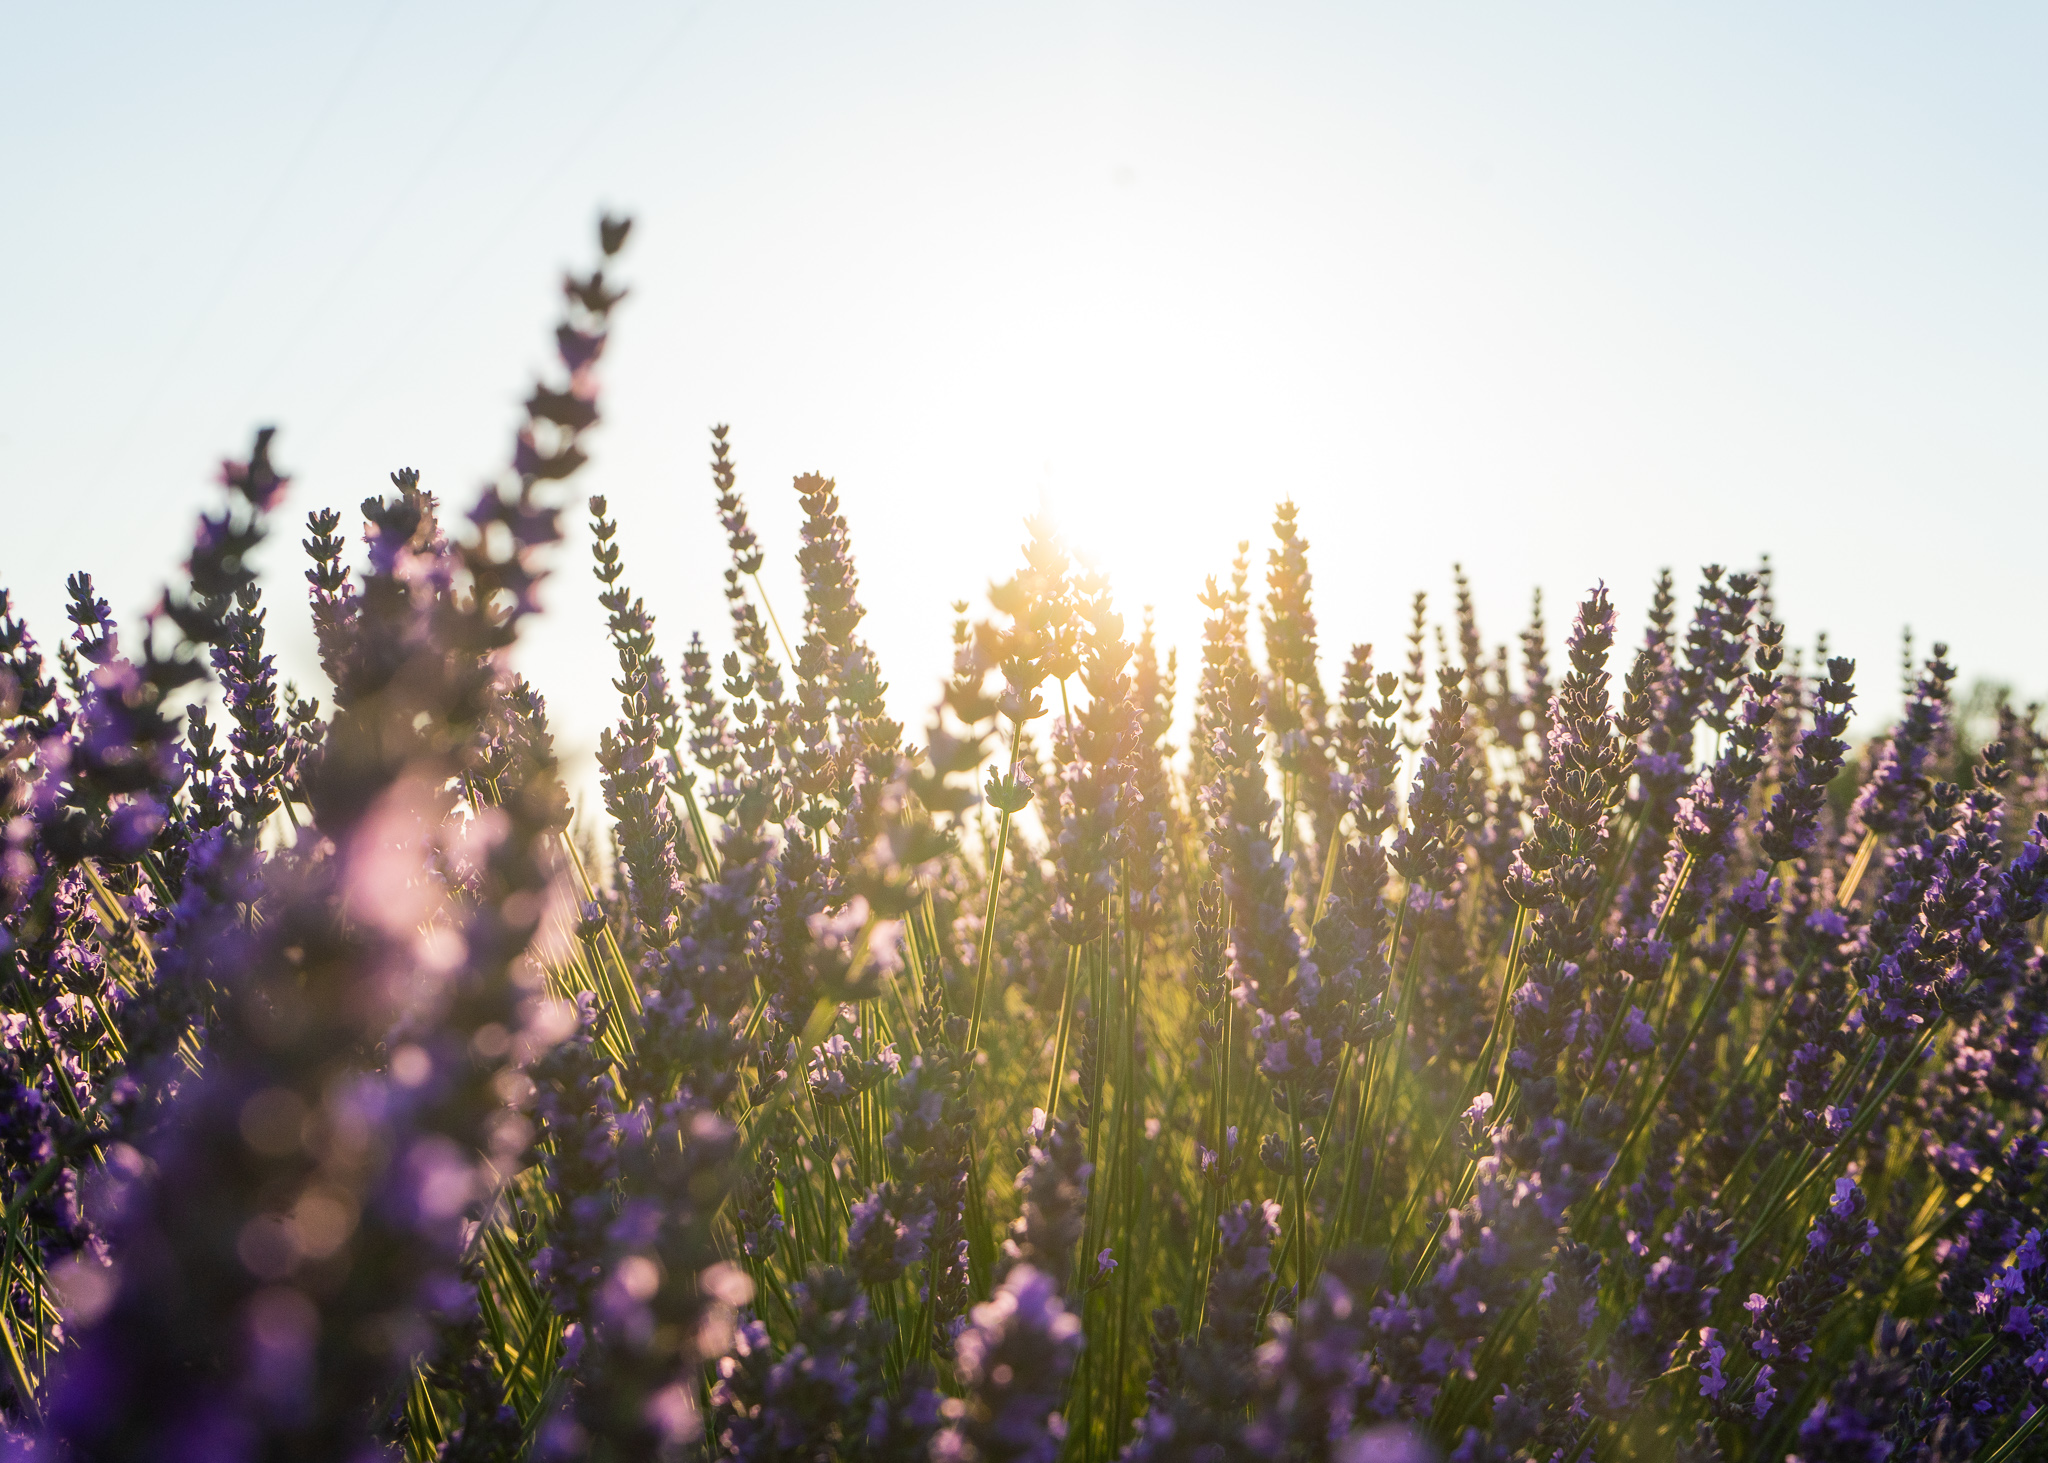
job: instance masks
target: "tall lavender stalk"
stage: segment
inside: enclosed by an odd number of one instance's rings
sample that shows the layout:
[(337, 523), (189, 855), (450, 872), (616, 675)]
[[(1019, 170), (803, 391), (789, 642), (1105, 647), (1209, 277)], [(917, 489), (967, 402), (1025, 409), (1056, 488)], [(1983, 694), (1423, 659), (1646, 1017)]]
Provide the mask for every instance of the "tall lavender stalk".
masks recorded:
[[(1320, 603), (1302, 513), (1278, 506), (1256, 615), (1249, 541), (1200, 596), (1207, 618), (1187, 705), (1153, 620), (1034, 517), (1016, 573), (950, 608), (951, 664), (928, 709), (884, 678), (868, 603), (918, 588), (862, 583), (850, 524), (900, 507), (859, 479), (795, 478), (801, 609), (786, 639), (728, 430), (712, 430), (710, 507), (726, 549), (720, 624), (659, 643), (646, 553), (627, 577), (631, 485), (585, 502), (618, 705), (577, 823), (534, 664), (511, 665), (599, 412), (595, 378), (621, 291), (602, 271), (569, 279), (555, 372), (531, 392), (509, 470), (458, 509), (408, 468), (361, 505), (362, 541), (328, 508), (305, 517), (310, 626), (326, 687), (286, 681), (287, 612), (258, 592), (254, 566), (286, 487), (262, 432), (199, 524), (182, 579), (140, 617), (84, 572), (67, 579), (62, 633), (40, 641), (0, 596), (0, 1456), (78, 1458), (1106, 1460), (1572, 1463), (2025, 1459), (2042, 1450), (2048, 1354), (2048, 1065), (2048, 734), (2008, 698), (1957, 694), (1945, 649), (1912, 670), (1896, 725), (1857, 728), (1853, 662), (1788, 640), (1769, 568), (1707, 566), (1688, 614), (1665, 571), (1632, 654), (1604, 586), (1583, 595), (1555, 647), (1540, 597), (1520, 634), (1491, 651), (1463, 568), (1440, 615), (1417, 593), (1390, 656), (1365, 643), (1325, 665), (1328, 565), (1384, 576), (1374, 544), (1323, 545)], [(602, 225), (605, 271), (627, 229)]]

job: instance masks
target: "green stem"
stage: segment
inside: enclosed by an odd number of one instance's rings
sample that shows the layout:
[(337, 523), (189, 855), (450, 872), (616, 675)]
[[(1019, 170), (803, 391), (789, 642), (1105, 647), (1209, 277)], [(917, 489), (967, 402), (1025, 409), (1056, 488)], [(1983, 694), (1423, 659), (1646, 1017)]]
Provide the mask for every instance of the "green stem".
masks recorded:
[(1310, 913), (1310, 940), (1312, 949), (1314, 933), (1329, 899), (1339, 852), (1344, 846), (1340, 818), (1337, 826), (1331, 830), (1318, 894), (1315, 906)]
[(145, 938), (102, 880), (90, 859), (79, 862), (78, 866), (90, 889), (95, 903), (123, 946), (130, 952), (144, 971), (153, 974), (155, 970), (153, 955)]
[(1837, 908), (1846, 908), (1870, 866), (1879, 838), (1876, 830), (1866, 830), (1854, 856), (1849, 870), (1844, 879), (1836, 900)]
[(790, 668), (793, 676), (798, 676), (797, 661), (791, 650), (768, 595), (757, 572), (750, 575), (761, 598), (763, 604)]
[(1329, 1240), (1325, 1250), (1333, 1249), (1347, 1242), (1353, 1199), (1356, 1188), (1356, 1166), (1364, 1145), (1366, 1116), (1371, 1096), (1369, 1084), (1361, 1093), (1359, 1105), (1346, 1144), (1345, 1170), (1336, 1212), (1329, 1227)]
[[(1089, 954), (1094, 974), (1091, 1006), (1094, 1028), (1092, 1074), (1088, 1094), (1088, 1160), (1094, 1173), (1088, 1192), (1082, 1256), (1084, 1266), (1094, 1251), (1112, 1198), (1105, 1163), (1103, 1144), (1105, 1128), (1104, 1093), (1108, 1050), (1113, 1040), (1114, 1011), (1108, 993), (1107, 934), (1090, 943)], [(1112, 1128), (1109, 1137), (1113, 1144), (1116, 1135)]]
[(1777, 1000), (1753, 1042), (1733, 1082), (1723, 1095), (1710, 1117), (1707, 1126), (1710, 1131), (1717, 1125), (1733, 1095), (1747, 1084), (1750, 1072), (1762, 1054), (1797, 990), (1802, 971), (1788, 981), (1786, 989)]
[(40, 1406), (35, 1385), (30, 1377), (9, 1316), (12, 1307), (11, 1296), (7, 1305), (0, 1307), (0, 1340), (4, 1340), (9, 1368), (12, 1375), (15, 1393), (22, 1411), (31, 1425), (39, 1425), (41, 1418)]
[[(1777, 1001), (1752, 1045), (1734, 1080), (1726, 1087), (1702, 1130), (1702, 1135), (1717, 1133), (1720, 1120), (1735, 1095), (1746, 1089), (1750, 1071), (1762, 1053), (1805, 973), (1803, 966), (1788, 983), (1786, 990)], [(1774, 1131), (1779, 1114), (1775, 1109), (1766, 1115), (1735, 1164), (1730, 1168), (1719, 1187), (1725, 1192), (1766, 1138)]]
[(1658, 1110), (1658, 1106), (1677, 1074), (1698, 1036), (1718, 1004), (1736, 968), (1737, 958), (1748, 933), (1746, 925), (1733, 939), (1721, 970), (1668, 1063), (1659, 1082), (1638, 1114), (1589, 1206), (1590, 1214), (1597, 1216), (1602, 1210), (1632, 1146), (1648, 1129)]
[(1596, 897), (1594, 909), (1594, 922), (1596, 926), (1603, 921), (1613, 900), (1632, 865), (1643, 835), (1649, 823), (1649, 809), (1646, 803), (1640, 809), (1633, 820), (1630, 835), (1619, 857), (1604, 879)]
[(2005, 1463), (2006, 1459), (2016, 1456), (2020, 1445), (2026, 1441), (2041, 1424), (2044, 1416), (2048, 1416), (2048, 1407), (2039, 1407), (1986, 1459), (1984, 1463)]
[(1306, 1299), (1309, 1276), (1309, 1261), (1307, 1241), (1306, 1187), (1301, 1152), (1300, 1096), (1298, 1084), (1291, 1084), (1288, 1096), (1288, 1109), (1290, 1124), (1292, 1180), (1295, 1194), (1294, 1243), (1296, 1266), (1296, 1307)]
[(1124, 913), (1122, 959), (1125, 999), (1121, 1081), (1116, 1095), (1122, 1136), (1118, 1186), (1123, 1200), (1125, 1249), (1116, 1277), (1118, 1305), (1110, 1441), (1113, 1449), (1124, 1434), (1128, 1418), (1125, 1376), (1125, 1353), (1130, 1341), (1132, 1304), (1143, 1269), (1138, 1266), (1140, 1137), (1143, 1106), (1137, 1062), (1138, 992), (1142, 969), (1142, 952), (1136, 949), (1128, 917), (1129, 905), (1120, 879), (1118, 908)]
[(686, 807), (689, 823), (706, 868), (715, 879), (720, 869), (718, 856), (694, 797), (693, 784), (685, 779), (676, 786)]
[(1652, 941), (1661, 941), (1673, 913), (1688, 884), (1694, 865), (1694, 856), (1689, 851), (1684, 854), (1670, 894), (1666, 899), (1653, 931)]
[[(1397, 1097), (1396, 1089), (1411, 1010), (1411, 1002), (1420, 950), (1420, 931), (1411, 946), (1409, 959), (1402, 975), (1396, 1003), (1395, 1026), (1386, 1043), (1386, 1051), (1381, 1063), (1386, 1069), (1386, 1091), (1383, 1097), (1379, 1137), (1374, 1165), (1361, 1215), (1368, 1221), (1384, 1163), (1382, 1159), (1388, 1149)], [(1401, 920), (1397, 917), (1392, 951), (1398, 954)], [(1404, 890), (1403, 915), (1412, 891)], [(1372, 1074), (1368, 1073), (1368, 1091), (1373, 1084)]]
[(1006, 808), (1000, 815), (997, 839), (977, 957), (976, 983), (971, 1007), (967, 1046), (970, 1052), (978, 1050), (986, 991), (993, 958), (993, 939), (1012, 815)]
[(1814, 1181), (1825, 1173), (1837, 1157), (1849, 1153), (1873, 1120), (1878, 1110), (1907, 1072), (1916, 1068), (1923, 1059), (1940, 1027), (1932, 1024), (1883, 1084), (1865, 1102), (1848, 1129), (1759, 1220), (1736, 1251), (1735, 1260), (1739, 1262), (1781, 1214), (1791, 1207)]
[(1209, 1223), (1204, 1226), (1202, 1258), (1196, 1272), (1197, 1289), (1194, 1304), (1194, 1324), (1188, 1335), (1199, 1341), (1206, 1318), (1206, 1305), (1212, 1269), (1220, 1240), (1218, 1228), (1224, 1195), (1220, 1180), (1222, 1171), (1230, 1160), (1231, 1151), (1226, 1139), (1235, 1002), (1226, 994), (1223, 1002), (1218, 1081), (1213, 1127), (1214, 1151), (1219, 1172), (1219, 1182), (1207, 1185), (1214, 1197), (1213, 1213), (1205, 1195), (1205, 1207)]
[(1049, 1127), (1056, 1114), (1059, 1094), (1064, 1084), (1064, 1076), (1075, 1008), (1076, 987), (1079, 975), (1080, 946), (1069, 946), (1065, 980), (1046, 1098), (1043, 1107)]
[(1473, 1080), (1467, 1090), (1467, 1102), (1475, 1095), (1476, 1079), (1490, 1067), (1492, 1054), (1498, 1049), (1501, 1057), (1500, 1075), (1493, 1090), (1498, 1097), (1506, 1075), (1507, 1032), (1510, 1020), (1511, 1003), (1520, 969), (1521, 957), (1528, 920), (1528, 910), (1518, 905), (1510, 947), (1510, 951), (1487, 1040), (1474, 1067)]
[(1491, 1064), (1491, 1055), (1497, 1042), (1502, 1043), (1500, 1072), (1492, 1089), (1497, 1099), (1502, 1097), (1507, 1075), (1505, 1039), (1511, 998), (1519, 968), (1521, 948), (1526, 927), (1527, 911), (1518, 907), (1515, 926), (1492, 1027), (1466, 1083), (1463, 1097), (1457, 1109), (1448, 1115), (1414, 1184), (1410, 1201), (1389, 1241), (1404, 1234), (1415, 1207), (1429, 1190), (1437, 1161), (1477, 1095), (1479, 1082)]
[[(1362, 1093), (1358, 1133), (1353, 1143), (1361, 1152), (1370, 1130), (1371, 1114), (1378, 1087), (1379, 1060), (1373, 1059), (1367, 1061), (1367, 1070)], [(1370, 1223), (1373, 1205), (1381, 1173), (1385, 1166), (1386, 1153), (1383, 1144), (1375, 1153), (1365, 1192), (1359, 1205), (1357, 1222), (1361, 1225)], [(1344, 1203), (1349, 1204), (1348, 1191)]]
[[(593, 950), (593, 973), (605, 976), (605, 984), (613, 989), (606, 992), (614, 1001), (618, 1010), (638, 1015), (642, 1009), (639, 991), (631, 977), (621, 949), (607, 921), (603, 931), (603, 942), (613, 961), (612, 969), (606, 971)], [(584, 904), (595, 903), (595, 890), (573, 841), (565, 830), (559, 837), (561, 845), (568, 853), (582, 889)], [(610, 1024), (620, 1028), (620, 1038), (626, 1050), (631, 1050), (630, 1034), (622, 1021)]]

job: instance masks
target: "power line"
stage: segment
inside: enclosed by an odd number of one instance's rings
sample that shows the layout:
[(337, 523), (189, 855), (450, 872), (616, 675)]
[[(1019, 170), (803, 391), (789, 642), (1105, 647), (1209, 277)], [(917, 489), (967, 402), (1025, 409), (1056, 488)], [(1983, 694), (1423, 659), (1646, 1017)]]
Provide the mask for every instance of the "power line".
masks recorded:
[[(485, 241), (449, 275), (447, 284), (435, 292), (425, 310), (411, 320), (408, 341), (417, 337), (418, 330), (445, 310), (461, 280), (470, 277), (512, 234), (512, 228), (532, 207), (553, 180), (561, 165), (588, 147), (668, 60), (692, 25), (707, 7), (708, 0), (703, 0), (686, 11), (672, 32), (652, 51), (624, 85), (613, 90), (609, 102), (578, 135), (559, 147), (546, 166), (535, 171), (536, 181), (485, 235)], [(400, 347), (394, 344), (379, 352), (336, 401), (320, 424), (306, 435), (312, 441), (345, 414), (371, 382), (381, 374)]]
[(422, 160), (363, 237), (352, 255), (333, 276), (278, 349), (274, 351), (261, 374), (273, 379), (280, 368), (297, 351), (319, 320), (404, 208), (416, 190), (436, 170), (448, 148), (468, 124), (484, 100), (554, 6), (556, 0), (538, 0), (523, 25), (430, 148), (421, 156)]
[(313, 149), (367, 63), (385, 27), (401, 6), (402, 0), (392, 0), (371, 23), (329, 95), (289, 157), (277, 171), (236, 247), (231, 251), (196, 314), (164, 360), (97, 474), (97, 486), (119, 465), (163, 391), (239, 277)]

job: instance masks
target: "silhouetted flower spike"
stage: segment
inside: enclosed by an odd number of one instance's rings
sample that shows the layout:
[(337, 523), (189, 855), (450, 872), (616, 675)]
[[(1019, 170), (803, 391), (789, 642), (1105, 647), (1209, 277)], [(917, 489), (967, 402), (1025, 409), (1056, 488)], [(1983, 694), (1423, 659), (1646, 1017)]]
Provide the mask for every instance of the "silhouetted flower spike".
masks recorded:
[(1542, 590), (1538, 588), (1532, 592), (1531, 618), (1520, 637), (1524, 666), (1523, 702), (1530, 713), (1531, 749), (1524, 763), (1524, 776), (1531, 781), (1540, 776), (1543, 763), (1548, 754), (1551, 706), (1553, 695), (1546, 624), (1544, 618)]
[(1956, 672), (1945, 660), (1946, 646), (1937, 644), (1921, 675), (1914, 683), (1901, 719), (1878, 753), (1876, 765), (1856, 800), (1853, 817), (1862, 828), (1882, 835), (1906, 834), (1928, 791), (1927, 765), (1938, 754), (1949, 729), (1950, 685)]
[(254, 839), (282, 800), (289, 733), (280, 712), (273, 658), (264, 651), (265, 615), (257, 589), (252, 586), (237, 595), (234, 609), (226, 616), (224, 638), (209, 652), (234, 729), (229, 736), (235, 753), (233, 765), (233, 799), (244, 838)]
[(1398, 676), (1390, 671), (1374, 675), (1371, 645), (1358, 645), (1353, 648), (1343, 682), (1338, 733), (1339, 757), (1349, 777), (1348, 801), (1356, 830), (1370, 843), (1377, 845), (1383, 833), (1399, 819), (1399, 752), (1396, 718), (1400, 709)]
[(119, 653), (118, 629), (106, 601), (95, 593), (91, 575), (82, 572), (70, 575), (65, 582), (69, 602), (66, 614), (73, 626), (73, 635), (80, 656), (94, 666), (104, 666)]
[[(1288, 915), (1288, 898), (1293, 859), (1277, 850), (1273, 836), (1279, 814), (1264, 772), (1258, 688), (1252, 673), (1236, 666), (1227, 652), (1219, 658), (1216, 708), (1225, 715), (1211, 748), (1212, 781), (1200, 791), (1201, 806), (1209, 827), (1209, 858), (1220, 879), (1231, 921), (1229, 978), (1240, 998), (1276, 1018), (1293, 1009), (1315, 975), (1314, 963), (1303, 958), (1303, 939)], [(1335, 1061), (1335, 1042), (1317, 1053), (1316, 1064)]]
[(256, 431), (249, 458), (243, 461), (225, 460), (221, 463), (220, 482), (240, 497), (258, 514), (268, 513), (276, 508), (290, 480), (277, 472), (270, 459), (270, 448), (275, 436), (275, 428), (265, 427)]
[(1261, 621), (1269, 670), (1274, 677), (1310, 688), (1320, 701), (1320, 680), (1316, 665), (1316, 625), (1312, 603), (1312, 580), (1307, 561), (1307, 544), (1298, 530), (1296, 505), (1287, 500), (1275, 510), (1274, 530), (1278, 546), (1268, 551), (1268, 591)]
[(727, 440), (729, 428), (723, 424), (712, 427), (712, 471), (717, 497), (717, 509), (728, 536), (728, 546), (738, 573), (745, 575), (757, 575), (764, 562), (764, 557), (755, 534), (749, 523), (744, 501), (737, 488), (736, 475)]
[[(1268, 668), (1264, 688), (1265, 718), (1272, 737), (1274, 762), (1288, 782), (1282, 813), (1291, 818), (1299, 807), (1307, 812), (1313, 835), (1308, 851), (1312, 859), (1314, 848), (1333, 835), (1344, 809), (1331, 790), (1332, 756), (1326, 724), (1329, 710), (1317, 663), (1317, 631), (1306, 542), (1298, 530), (1295, 505), (1285, 501), (1276, 509), (1274, 524), (1277, 546), (1268, 552), (1267, 597), (1260, 617)], [(1283, 826), (1283, 846), (1291, 850), (1297, 843), (1295, 828)]]
[(1620, 711), (1616, 719), (1616, 730), (1622, 744), (1617, 750), (1614, 778), (1617, 792), (1625, 791), (1639, 755), (1643, 736), (1652, 724), (1654, 712), (1654, 693), (1659, 666), (1655, 653), (1646, 648), (1638, 651), (1624, 684)]
[(26, 624), (12, 614), (8, 591), (0, 587), (0, 674), (11, 689), (6, 714), (0, 718), (0, 728), (19, 727), (37, 739), (54, 731), (63, 711), (56, 683), (45, 671), (42, 656)]
[(787, 699), (782, 669), (765, 625), (744, 581), (752, 578), (757, 588), (764, 558), (739, 491), (727, 441), (727, 427), (713, 428), (713, 474), (718, 512), (733, 560), (724, 572), (725, 591), (738, 659), (727, 657), (725, 692), (731, 700), (735, 759), (745, 770), (734, 774), (737, 783), (759, 795), (767, 821), (778, 821), (794, 811), (794, 796), (787, 784), (787, 773), (795, 754), (797, 735), (794, 721), (796, 706)]
[[(1626, 784), (1626, 756), (1617, 734), (1606, 667), (1614, 636), (1614, 611), (1604, 586), (1599, 586), (1580, 604), (1567, 645), (1571, 668), (1552, 699), (1549, 749), (1531, 833), (1513, 857), (1505, 883), (1509, 897), (1532, 912), (1525, 939), (1525, 979), (1513, 997), (1518, 1021), (1506, 1064), (1529, 1111), (1545, 1119), (1556, 1109), (1560, 1079), (1574, 1086), (1604, 1075), (1589, 1070), (1604, 1035), (1628, 1019), (1623, 990), (1593, 986), (1594, 1008), (1580, 1010), (1594, 965), (1594, 933), (1586, 914), (1611, 832), (1611, 814)], [(1606, 1144), (1598, 1137), (1568, 1125), (1531, 1130), (1524, 1141), (1545, 1141), (1552, 1147), (1551, 1162), (1539, 1164), (1524, 1150), (1520, 1156), (1545, 1171), (1557, 1197), (1567, 1200), (1605, 1162)], [(1576, 1148), (1571, 1179), (1556, 1169), (1555, 1157)], [(1600, 1117), (1604, 1105), (1595, 1099), (1588, 1104), (1589, 1117)], [(1572, 1058), (1563, 1071), (1558, 1064), (1569, 1050)]]
[(1405, 709), (1401, 719), (1410, 730), (1404, 733), (1404, 743), (1412, 750), (1421, 746), (1421, 741), (1415, 730), (1422, 721), (1422, 699), (1426, 687), (1424, 639), (1426, 624), (1427, 597), (1425, 592), (1417, 591), (1413, 598), (1408, 644), (1407, 669), (1403, 677)]
[(681, 732), (681, 715), (668, 688), (664, 666), (654, 648), (654, 620), (623, 580), (623, 567), (616, 543), (617, 522), (607, 516), (607, 500), (596, 495), (589, 500), (593, 540), (594, 575), (604, 587), (598, 598), (608, 613), (608, 627), (620, 670), (614, 684), (621, 697), (622, 717), (617, 727), (601, 733), (598, 758), (604, 803), (616, 826), (638, 924), (648, 945), (658, 949), (674, 934), (686, 894), (683, 879), (696, 868), (697, 857), (690, 831), (681, 827), (669, 799), (670, 778), (682, 770), (673, 764), (673, 747)]
[(1819, 839), (1821, 811), (1826, 807), (1827, 788), (1842, 768), (1848, 747), (1841, 734), (1847, 729), (1853, 697), (1854, 660), (1839, 657), (1828, 661), (1828, 675), (1813, 690), (1812, 723), (1799, 740), (1789, 779), (1775, 795), (1759, 829), (1759, 847), (1772, 862), (1783, 862), (1803, 855)]
[(333, 509), (320, 509), (307, 513), (308, 537), (300, 542), (313, 565), (304, 572), (309, 587), (315, 635), (323, 667), (331, 681), (339, 682), (344, 648), (354, 611), (354, 586), (342, 558), (346, 541), (337, 533), (342, 516)]
[(1452, 567), (1455, 592), (1455, 610), (1460, 656), (1466, 677), (1466, 695), (1473, 704), (1483, 706), (1487, 695), (1485, 680), (1486, 660), (1469, 582), (1461, 563), (1454, 563)]
[(692, 761), (711, 777), (704, 796), (705, 805), (724, 818), (737, 807), (745, 777), (740, 748), (714, 682), (710, 658), (699, 635), (693, 633), (682, 658), (683, 701), (690, 723), (689, 745)]

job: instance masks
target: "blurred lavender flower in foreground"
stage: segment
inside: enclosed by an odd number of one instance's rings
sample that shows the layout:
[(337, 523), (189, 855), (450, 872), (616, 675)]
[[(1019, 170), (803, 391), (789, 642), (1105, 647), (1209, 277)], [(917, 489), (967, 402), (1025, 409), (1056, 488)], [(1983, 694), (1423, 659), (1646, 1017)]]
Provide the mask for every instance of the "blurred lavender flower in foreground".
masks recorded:
[[(308, 696), (278, 675), (287, 630), (253, 572), (286, 488), (267, 430), (224, 472), (178, 585), (131, 618), (84, 572), (66, 580), (67, 631), (44, 642), (0, 599), (0, 1455), (34, 1459), (1108, 1460), (1552, 1463), (2020, 1459), (2042, 1451), (2047, 1360), (2048, 739), (2035, 709), (1956, 691), (1944, 648), (1914, 668), (1896, 725), (1852, 732), (1853, 662), (1787, 641), (1770, 568), (1706, 566), (1688, 618), (1665, 571), (1624, 669), (1612, 595), (1595, 586), (1554, 648), (1542, 609), (1491, 651), (1465, 571), (1441, 624), (1420, 592), (1393, 654), (1351, 644), (1328, 691), (1306, 511), (1277, 507), (1255, 627), (1250, 542), (1211, 581), (1184, 756), (1174, 751), (1178, 660), (1043, 518), (1027, 519), (1022, 568), (951, 611), (951, 667), (913, 745), (871, 643), (850, 518), (875, 501), (819, 472), (793, 479), (800, 605), (782, 608), (724, 426), (709, 462), (731, 646), (655, 623), (675, 556), (624, 562), (626, 489), (585, 503), (619, 713), (598, 744), (595, 802), (575, 817), (540, 694), (510, 667), (596, 422), (626, 225), (602, 223), (603, 269), (567, 279), (553, 373), (529, 393), (508, 469), (458, 511), (407, 468), (363, 504), (359, 546), (331, 508), (306, 515), (310, 623), (328, 688)], [(1373, 543), (1334, 545), (1341, 573), (1383, 574), (1389, 556)]]

